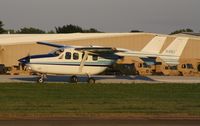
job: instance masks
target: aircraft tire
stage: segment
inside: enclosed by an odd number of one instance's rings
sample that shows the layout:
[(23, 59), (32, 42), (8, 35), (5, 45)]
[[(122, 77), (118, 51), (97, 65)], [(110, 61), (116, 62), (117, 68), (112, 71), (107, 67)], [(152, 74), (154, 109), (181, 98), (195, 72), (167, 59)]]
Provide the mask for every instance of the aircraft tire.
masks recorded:
[(37, 82), (40, 83), (44, 83), (44, 78), (40, 77), (41, 78), (38, 78)]
[(77, 76), (73, 76), (70, 78), (70, 82), (73, 83), (78, 83), (78, 79)]
[(93, 78), (89, 78), (88, 81), (89, 84), (95, 84), (95, 79)]

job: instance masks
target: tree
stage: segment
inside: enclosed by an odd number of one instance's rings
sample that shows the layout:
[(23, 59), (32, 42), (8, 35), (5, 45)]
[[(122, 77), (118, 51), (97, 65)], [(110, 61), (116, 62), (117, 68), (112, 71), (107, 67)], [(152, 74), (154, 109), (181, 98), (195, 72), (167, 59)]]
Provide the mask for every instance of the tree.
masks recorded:
[(25, 28), (21, 28), (21, 29), (15, 32), (18, 34), (43, 34), (46, 32), (44, 31), (43, 30), (31, 27), (29, 28), (23, 27)]
[(88, 29), (84, 29), (81, 27), (76, 25), (68, 24), (70, 25), (65, 25), (61, 27), (55, 27), (56, 31), (56, 33), (101, 33), (101, 31), (96, 30), (98, 29), (92, 28)]
[(0, 21), (0, 34), (6, 33), (5, 32), (5, 30), (3, 28), (4, 25), (2, 21)]
[(172, 35), (186, 32), (193, 32), (193, 30), (188, 28), (187, 29), (183, 29), (177, 30), (169, 34)]
[(135, 33), (139, 32), (143, 32), (144, 31), (136, 30), (132, 30), (129, 32)]
[(103, 32), (96, 30), (98, 29), (92, 28), (91, 27), (88, 31), (87, 29), (82, 32), (86, 33), (101, 33)]
[(55, 28), (57, 33), (74, 33), (81, 32), (79, 33), (83, 32), (83, 29), (80, 27), (75, 25), (69, 24), (71, 25), (65, 25), (61, 27), (57, 27)]
[(46, 33), (48, 34), (54, 34), (56, 33), (52, 30), (51, 30)]

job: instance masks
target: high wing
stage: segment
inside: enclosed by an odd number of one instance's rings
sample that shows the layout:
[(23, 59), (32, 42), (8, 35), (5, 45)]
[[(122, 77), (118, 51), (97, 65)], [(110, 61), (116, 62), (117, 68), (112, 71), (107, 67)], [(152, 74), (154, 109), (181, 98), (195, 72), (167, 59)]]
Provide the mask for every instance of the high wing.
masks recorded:
[(111, 47), (94, 46), (69, 46), (57, 44), (52, 43), (48, 42), (37, 42), (37, 44), (49, 46), (57, 48), (73, 48), (78, 51), (84, 52), (86, 51), (92, 53), (100, 54), (105, 53), (112, 53), (116, 52), (116, 49)]
[(111, 47), (95, 46), (69, 46), (58, 44), (47, 42), (37, 42), (37, 44), (49, 46), (57, 48), (73, 48), (78, 51), (84, 52), (86, 51), (92, 53), (101, 54), (108, 53), (123, 52), (123, 51), (118, 50), (115, 48)]
[(118, 51), (116, 48), (108, 47), (94, 46), (90, 46), (92, 47), (85, 47), (75, 48), (75, 50), (83, 52), (87, 51), (88, 52), (96, 54), (101, 54), (114, 53)]
[(39, 44), (53, 47), (60, 48), (69, 48), (73, 46), (68, 46), (57, 44), (46, 42), (37, 42), (37, 44)]
[(140, 58), (148, 58), (148, 56), (141, 55), (141, 53), (139, 52), (126, 49), (120, 48), (109, 47), (97, 46), (69, 46), (57, 44), (46, 42), (37, 42), (37, 44), (39, 44), (53, 47), (60, 48), (74, 48), (74, 50), (82, 52), (87, 52), (89, 54), (100, 55), (98, 56), (105, 57), (106, 55), (106, 58), (108, 54), (112, 54), (114, 58), (115, 57), (118, 56), (122, 57), (127, 56), (136, 56)]

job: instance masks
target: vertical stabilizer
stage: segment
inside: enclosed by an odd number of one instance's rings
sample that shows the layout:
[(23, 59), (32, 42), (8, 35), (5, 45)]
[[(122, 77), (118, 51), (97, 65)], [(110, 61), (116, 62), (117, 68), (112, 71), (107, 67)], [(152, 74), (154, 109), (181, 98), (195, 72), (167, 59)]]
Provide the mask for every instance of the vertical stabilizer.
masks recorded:
[(170, 64), (178, 64), (179, 62), (180, 57), (185, 47), (186, 46), (189, 39), (190, 38), (182, 37), (177, 37), (163, 52), (160, 57), (162, 59), (167, 63)]
[(189, 39), (190, 38), (177, 37), (179, 38), (177, 38), (166, 48), (162, 54), (163, 55), (168, 55), (181, 56), (182, 53)]
[(157, 36), (153, 38), (141, 51), (144, 52), (156, 54), (159, 54), (161, 49), (163, 46), (165, 42), (167, 37), (161, 36)]

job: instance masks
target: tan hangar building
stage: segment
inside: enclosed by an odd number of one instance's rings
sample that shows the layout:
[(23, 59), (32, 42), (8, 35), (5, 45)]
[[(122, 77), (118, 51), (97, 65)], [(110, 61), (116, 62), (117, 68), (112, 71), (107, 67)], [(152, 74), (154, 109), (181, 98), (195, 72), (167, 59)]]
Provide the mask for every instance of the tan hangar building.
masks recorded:
[(185, 35), (183, 34), (174, 36), (164, 35), (149, 33), (77, 33), (73, 34), (20, 34), (6, 34), (0, 35), (0, 64), (4, 64), (5, 66), (10, 67), (16, 65), (18, 65), (18, 59), (19, 59), (28, 55), (39, 54), (47, 53), (54, 49), (54, 48), (42, 45), (35, 44), (37, 43), (35, 42), (42, 41), (54, 42), (56, 43), (68, 45), (94, 45), (114, 47), (124, 48), (132, 50), (140, 51), (143, 47), (157, 35), (162, 36), (167, 36), (167, 40), (166, 40), (161, 52), (178, 36), (182, 36), (190, 38), (181, 56), (182, 59), (200, 59), (200, 37), (191, 35)]

